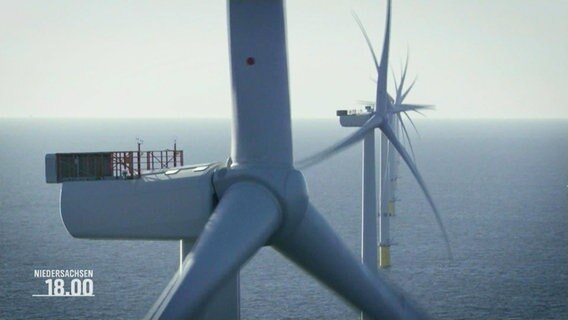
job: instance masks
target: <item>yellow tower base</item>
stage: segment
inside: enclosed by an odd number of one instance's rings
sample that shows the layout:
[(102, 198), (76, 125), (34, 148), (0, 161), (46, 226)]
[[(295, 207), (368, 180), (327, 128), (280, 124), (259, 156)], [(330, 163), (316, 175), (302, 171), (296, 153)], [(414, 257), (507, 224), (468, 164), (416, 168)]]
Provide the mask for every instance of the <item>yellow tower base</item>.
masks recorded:
[(383, 245), (379, 245), (378, 250), (378, 257), (379, 259), (378, 264), (380, 268), (386, 268), (390, 267), (390, 246)]
[(387, 215), (390, 216), (394, 216), (395, 214), (395, 205), (394, 201), (388, 201), (387, 206)]

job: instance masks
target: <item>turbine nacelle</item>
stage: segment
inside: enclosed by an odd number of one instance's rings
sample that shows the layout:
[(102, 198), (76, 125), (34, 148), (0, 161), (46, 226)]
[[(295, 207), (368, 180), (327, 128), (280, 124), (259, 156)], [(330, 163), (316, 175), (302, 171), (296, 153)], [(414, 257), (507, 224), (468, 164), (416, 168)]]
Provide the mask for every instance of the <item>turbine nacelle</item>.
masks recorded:
[(98, 180), (90, 181), (63, 182), (61, 189), (60, 210), (62, 219), (67, 230), (73, 237), (95, 239), (132, 239), (155, 240), (177, 240), (182, 239), (195, 240), (200, 235), (214, 208), (217, 200), (213, 184), (213, 175), (222, 166), (218, 163), (180, 167), (146, 174), (137, 179)]

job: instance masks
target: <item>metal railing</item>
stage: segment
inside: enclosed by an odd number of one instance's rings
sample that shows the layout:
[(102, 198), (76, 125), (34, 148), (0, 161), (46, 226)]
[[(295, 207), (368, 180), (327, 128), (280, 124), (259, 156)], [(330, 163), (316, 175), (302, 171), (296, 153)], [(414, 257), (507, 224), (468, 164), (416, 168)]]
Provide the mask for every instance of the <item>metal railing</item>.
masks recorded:
[(150, 151), (119, 151), (111, 152), (111, 156), (113, 176), (117, 177), (130, 178), (140, 177), (143, 170), (149, 171), (169, 168), (183, 166), (183, 150), (168, 150)]
[(175, 144), (173, 149), (146, 151), (140, 150), (140, 145), (137, 151), (120, 151), (77, 153), (63, 153), (53, 154), (50, 159), (54, 159), (52, 167), (55, 182), (90, 180), (115, 179), (132, 179), (141, 177), (143, 171), (150, 171), (183, 166), (183, 150), (177, 150)]

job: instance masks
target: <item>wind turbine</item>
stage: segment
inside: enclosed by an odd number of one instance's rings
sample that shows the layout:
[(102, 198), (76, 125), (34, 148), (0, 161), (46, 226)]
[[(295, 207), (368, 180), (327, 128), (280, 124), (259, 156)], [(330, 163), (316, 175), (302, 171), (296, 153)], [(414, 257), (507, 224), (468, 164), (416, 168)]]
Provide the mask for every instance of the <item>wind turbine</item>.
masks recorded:
[[(385, 135), (381, 133), (381, 141), (379, 169), (380, 175), (379, 183), (380, 199), (378, 214), (378, 223), (380, 227), (378, 235), (378, 254), (374, 247), (377, 237), (377, 220), (375, 216), (376, 209), (375, 156), (374, 130), (364, 135), (363, 152), (362, 174), (363, 180), (362, 187), (363, 191), (362, 212), (362, 250), (361, 255), (363, 263), (372, 268), (377, 264), (381, 268), (390, 267), (390, 219), (395, 213), (395, 194), (398, 175), (398, 168), (399, 156), (395, 148), (388, 140)], [(402, 142), (407, 141), (414, 162), (416, 161), (410, 138), (401, 114), (405, 115), (415, 129), (417, 128), (408, 114), (411, 110), (419, 113), (423, 109), (431, 109), (430, 105), (406, 104), (403, 102), (417, 80), (415, 79), (405, 91), (404, 85), (408, 68), (408, 56), (402, 71), (400, 86), (393, 74), (395, 93), (394, 99), (389, 95), (388, 111), (386, 117), (397, 138), (403, 135)], [(355, 113), (349, 113), (345, 110), (337, 110), (341, 125), (345, 127), (362, 127), (374, 112), (375, 102), (361, 101), (367, 105), (365, 112)], [(365, 38), (368, 39), (365, 29), (357, 15), (353, 14), (356, 21)]]
[[(185, 259), (180, 273), (174, 277), (147, 316), (153, 319), (200, 318), (205, 307), (231, 280), (236, 278), (240, 269), (262, 246), (270, 245), (363, 312), (373, 318), (401, 319), (424, 318), (425, 314), (413, 305), (408, 298), (358, 261), (310, 202), (303, 174), (293, 166), (284, 8), (283, 0), (232, 0), (228, 2), (233, 106), (231, 158), (227, 165), (209, 164), (149, 174), (134, 180), (63, 182), (61, 196), (61, 214), (66, 227), (73, 236), (86, 238), (187, 239), (196, 243)], [(387, 98), (382, 90), (379, 97)]]
[[(388, 0), (386, 27), (380, 64), (376, 56), (370, 40), (360, 21), (355, 17), (365, 38), (373, 59), (378, 75), (375, 109), (357, 131), (329, 147), (299, 162), (297, 167), (306, 168), (316, 164), (342, 151), (363, 139), (367, 138), (377, 128), (383, 132), (382, 146), (386, 146), (387, 139), (402, 158), (407, 165), (423, 192), (434, 213), (435, 218), (444, 239), (449, 256), (452, 256), (451, 249), (446, 231), (437, 208), (420, 173), (411, 157), (401, 143), (393, 129), (392, 120), (394, 108), (387, 91), (387, 74), (390, 38), (390, 32), (391, 2)], [(376, 239), (373, 235), (373, 226), (376, 227), (375, 218), (368, 218), (368, 210), (364, 210), (363, 222), (362, 249), (364, 261), (370, 261), (365, 256), (365, 252), (370, 252), (370, 248), (375, 246)], [(408, 111), (412, 109), (416, 110), (425, 107), (409, 105)], [(384, 208), (382, 204), (378, 215), (382, 216)], [(370, 162), (367, 157), (364, 161), (364, 166)], [(399, 109), (404, 110), (404, 104), (400, 104)], [(382, 162), (383, 167), (386, 163), (386, 157)], [(364, 181), (371, 181), (365, 178), (364, 171)], [(371, 231), (365, 235), (365, 230)], [(373, 225), (368, 227), (367, 223)]]
[[(390, 239), (389, 220), (394, 214), (396, 181), (398, 177), (398, 154), (396, 150), (383, 133), (381, 136), (380, 161), (380, 177), (379, 182), (380, 200), (378, 215), (379, 230), (378, 253), (375, 248), (375, 243), (377, 239), (376, 198), (375, 142), (374, 129), (364, 134), (362, 152), (362, 186), (363, 194), (362, 201), (361, 254), (362, 262), (370, 268), (375, 268), (377, 264), (381, 268), (390, 267)], [(407, 112), (411, 111), (420, 112), (421, 109), (430, 109), (429, 105), (403, 104), (404, 100), (414, 85), (415, 81), (411, 84), (409, 88), (403, 91), (408, 65), (408, 57), (402, 71), (400, 87), (394, 77), (395, 87), (395, 98), (389, 97), (389, 101), (386, 116), (388, 122), (399, 140), (401, 128), (403, 136), (407, 141), (411, 151), (413, 161), (415, 161), (414, 153), (408, 132), (401, 116), (403, 112), (416, 130), (416, 128)], [(362, 127), (372, 116), (377, 103), (366, 101), (362, 101), (366, 106), (364, 112), (349, 112), (345, 110), (338, 110), (337, 114), (340, 120), (340, 124), (345, 127)], [(366, 32), (359, 18), (353, 13), (355, 19), (365, 39), (370, 43)]]

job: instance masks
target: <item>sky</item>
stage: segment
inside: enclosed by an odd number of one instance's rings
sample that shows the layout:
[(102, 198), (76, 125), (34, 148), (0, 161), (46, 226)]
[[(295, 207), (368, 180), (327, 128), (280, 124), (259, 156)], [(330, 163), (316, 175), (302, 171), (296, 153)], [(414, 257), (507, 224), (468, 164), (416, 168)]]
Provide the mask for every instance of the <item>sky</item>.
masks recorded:
[[(0, 117), (87, 117), (110, 118), (136, 117), (153, 118), (189, 117), (196, 118), (229, 118), (231, 114), (231, 90), (229, 62), (226, 1), (152, 1), (0, 0)], [(405, 102), (436, 105), (436, 110), (427, 113), (428, 118), (568, 118), (568, 105), (565, 93), (568, 86), (568, 0), (480, 0), (470, 1), (440, 0), (400, 0), (393, 3), (390, 63), (392, 72), (399, 78), (401, 65), (409, 54), (409, 78), (417, 77), (417, 83)], [(376, 74), (369, 50), (351, 14), (352, 9), (361, 17), (378, 55), (382, 49), (386, 0), (287, 0), (286, 4), (288, 53), (292, 118), (334, 118), (336, 109), (360, 108), (358, 100), (374, 100)]]

